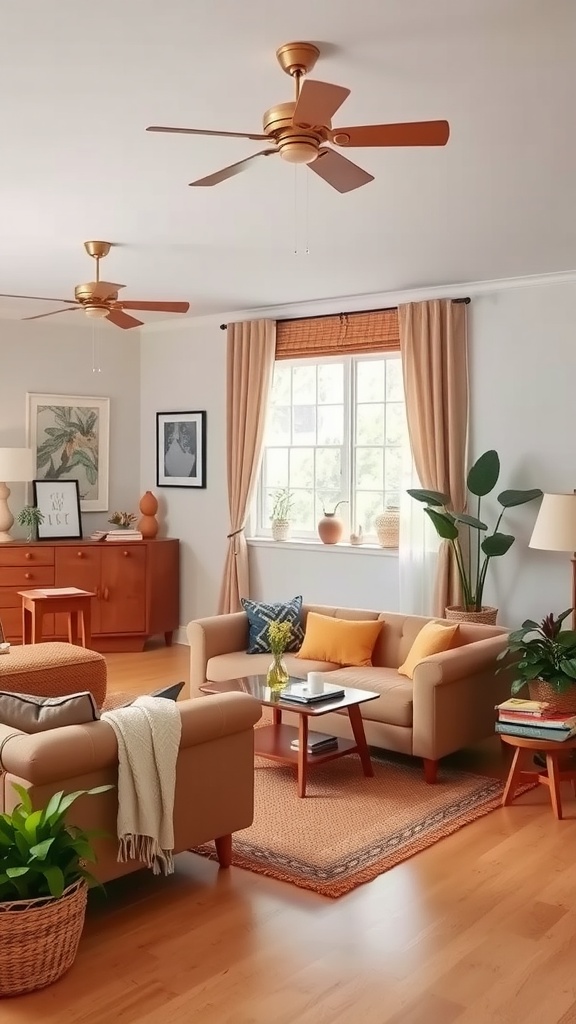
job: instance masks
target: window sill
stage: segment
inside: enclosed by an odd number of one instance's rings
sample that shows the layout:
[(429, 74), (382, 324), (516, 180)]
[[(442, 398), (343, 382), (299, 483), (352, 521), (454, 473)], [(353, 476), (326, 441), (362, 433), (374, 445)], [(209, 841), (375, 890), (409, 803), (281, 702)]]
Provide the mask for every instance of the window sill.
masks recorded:
[(285, 541), (275, 541), (271, 538), (259, 537), (247, 538), (247, 544), (252, 547), (310, 551), (335, 552), (343, 554), (352, 554), (367, 555), (379, 557), (391, 557), (398, 558), (398, 549), (392, 548), (383, 548), (376, 544), (366, 543), (362, 545), (353, 545), (348, 542), (339, 542), (338, 544), (328, 545), (316, 540), (296, 539)]

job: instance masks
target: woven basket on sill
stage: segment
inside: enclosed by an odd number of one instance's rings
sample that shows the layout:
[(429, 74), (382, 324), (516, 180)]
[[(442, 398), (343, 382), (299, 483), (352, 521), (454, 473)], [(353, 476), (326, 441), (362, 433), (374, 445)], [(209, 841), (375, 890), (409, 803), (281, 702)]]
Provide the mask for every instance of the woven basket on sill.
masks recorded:
[(544, 701), (550, 705), (550, 710), (556, 713), (561, 713), (576, 714), (576, 684), (571, 685), (570, 689), (564, 692), (560, 693), (552, 686), (548, 683), (542, 680), (534, 680), (529, 682), (528, 687), (531, 700)]
[(10, 997), (42, 988), (58, 980), (74, 963), (84, 923), (87, 898), (87, 884), (81, 879), (68, 887), (60, 898), (41, 898), (0, 903), (0, 997)]
[(457, 621), (465, 623), (475, 623), (491, 625), (495, 625), (498, 613), (498, 609), (490, 606), (482, 606), (481, 611), (468, 611), (459, 606), (448, 606), (445, 610), (445, 618), (453, 621)]

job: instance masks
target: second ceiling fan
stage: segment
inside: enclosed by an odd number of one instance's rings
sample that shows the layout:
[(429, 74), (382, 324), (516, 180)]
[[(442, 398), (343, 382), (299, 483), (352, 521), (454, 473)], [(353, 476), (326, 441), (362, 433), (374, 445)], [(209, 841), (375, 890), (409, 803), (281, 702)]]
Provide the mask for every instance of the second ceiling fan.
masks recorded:
[(191, 182), (191, 186), (213, 186), (243, 171), (256, 157), (280, 154), (286, 162), (306, 164), (337, 191), (344, 193), (358, 188), (373, 180), (373, 176), (332, 148), (329, 143), (341, 148), (372, 148), (438, 146), (446, 146), (450, 131), (448, 121), (440, 120), (332, 128), (332, 118), (351, 91), (341, 86), (305, 78), (315, 65), (320, 53), (318, 47), (309, 42), (292, 42), (279, 47), (276, 55), (282, 69), (295, 79), (296, 100), (271, 107), (263, 116), (263, 133), (249, 133), (160, 126), (149, 126), (146, 131), (211, 136), (235, 137), (268, 142), (269, 147), (212, 174)]

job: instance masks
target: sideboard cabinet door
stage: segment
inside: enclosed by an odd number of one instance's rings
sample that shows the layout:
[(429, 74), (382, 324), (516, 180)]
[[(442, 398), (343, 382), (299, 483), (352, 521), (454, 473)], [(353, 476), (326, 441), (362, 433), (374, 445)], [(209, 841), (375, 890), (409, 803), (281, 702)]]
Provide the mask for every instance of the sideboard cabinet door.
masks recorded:
[(146, 546), (137, 544), (123, 544), (119, 542), (103, 546), (101, 553), (101, 578), (100, 633), (144, 633), (146, 629)]
[[(91, 600), (91, 630), (94, 635), (101, 632), (100, 620), (101, 570), (101, 551), (97, 545), (88, 545), (80, 543), (72, 545), (64, 545), (56, 547), (55, 571), (55, 587), (74, 587), (94, 593), (95, 597)], [(55, 614), (56, 624), (55, 632), (58, 637), (67, 637), (67, 617), (62, 614)]]

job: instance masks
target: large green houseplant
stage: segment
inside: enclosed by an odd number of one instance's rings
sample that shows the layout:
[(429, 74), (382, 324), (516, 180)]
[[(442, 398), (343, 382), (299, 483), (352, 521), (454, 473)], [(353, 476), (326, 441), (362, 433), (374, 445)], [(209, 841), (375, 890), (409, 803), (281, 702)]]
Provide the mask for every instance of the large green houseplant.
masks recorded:
[(505, 669), (514, 675), (510, 690), (514, 696), (527, 686), (532, 699), (548, 701), (555, 709), (576, 712), (576, 630), (562, 630), (562, 624), (572, 612), (572, 607), (556, 617), (551, 613), (538, 623), (530, 618), (523, 622), (521, 628), (509, 634), (507, 648), (498, 655), (498, 660), (505, 660)]
[(66, 815), (70, 806), (81, 796), (101, 794), (113, 787), (105, 786), (66, 794), (59, 792), (53, 795), (44, 809), (34, 809), (27, 788), (12, 783), (21, 801), (11, 812), (0, 814), (0, 996), (11, 996), (43, 987), (57, 980), (74, 962), (84, 922), (88, 886), (96, 882), (86, 868), (86, 862), (96, 860), (91, 841), (97, 834), (66, 824)]
[[(500, 475), (500, 460), (496, 450), (489, 450), (481, 455), (468, 471), (467, 484), (471, 497), (466, 507), (473, 507), (476, 514), (456, 513), (449, 508), (450, 500), (449, 496), (440, 492), (423, 489), (409, 489), (408, 494), (425, 505), (425, 511), (433, 524), (439, 537), (451, 546), (461, 585), (463, 605), (462, 610), (466, 613), (482, 613), (484, 609), (483, 600), (487, 571), (492, 558), (504, 556), (515, 541), (515, 536), (500, 531), (502, 519), (507, 509), (524, 504), (542, 496), (542, 491), (536, 488), (524, 490), (512, 489), (501, 491), (496, 497), (501, 508), (492, 532), (481, 517), (482, 499), (494, 491)], [(462, 543), (461, 529), (466, 531), (466, 543)]]

